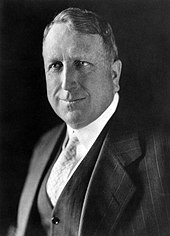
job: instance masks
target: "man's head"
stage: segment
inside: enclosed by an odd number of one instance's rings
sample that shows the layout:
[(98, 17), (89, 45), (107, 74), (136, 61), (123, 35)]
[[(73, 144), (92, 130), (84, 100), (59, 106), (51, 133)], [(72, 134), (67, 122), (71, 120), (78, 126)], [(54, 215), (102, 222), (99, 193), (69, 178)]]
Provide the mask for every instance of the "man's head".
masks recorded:
[(76, 8), (69, 8), (58, 14), (50, 24), (46, 28), (44, 32), (43, 45), (43, 53), (47, 86), (47, 93), (49, 101), (55, 112), (59, 116), (68, 124), (73, 128), (77, 129), (85, 126), (97, 119), (111, 103), (115, 94), (119, 89), (119, 81), (121, 70), (121, 63), (118, 59), (118, 53), (112, 30), (110, 25), (102, 20), (99, 16), (94, 13), (88, 11), (84, 11)]

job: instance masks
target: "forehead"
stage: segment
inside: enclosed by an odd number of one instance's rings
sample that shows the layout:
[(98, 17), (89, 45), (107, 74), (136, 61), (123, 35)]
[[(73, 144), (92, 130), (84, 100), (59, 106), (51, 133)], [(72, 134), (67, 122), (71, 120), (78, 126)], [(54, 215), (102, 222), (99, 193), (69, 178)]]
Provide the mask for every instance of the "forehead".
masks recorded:
[(94, 57), (103, 57), (105, 53), (103, 42), (103, 40), (100, 35), (96, 34), (85, 34), (77, 32), (73, 30), (69, 29), (67, 25), (63, 23), (59, 23), (53, 25), (48, 34), (46, 37), (43, 47), (43, 53), (45, 57), (57, 57), (55, 56), (61, 57), (65, 56), (66, 57), (79, 57), (83, 56)]

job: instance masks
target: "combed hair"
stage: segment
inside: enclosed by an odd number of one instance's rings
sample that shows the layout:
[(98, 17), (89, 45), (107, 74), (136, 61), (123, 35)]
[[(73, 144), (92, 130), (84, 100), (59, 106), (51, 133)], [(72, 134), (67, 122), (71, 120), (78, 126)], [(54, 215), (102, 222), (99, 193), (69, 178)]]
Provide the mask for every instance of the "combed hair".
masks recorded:
[(118, 50), (116, 44), (114, 35), (111, 27), (109, 23), (105, 22), (100, 16), (95, 13), (91, 11), (86, 10), (82, 10), (78, 8), (69, 8), (64, 10), (60, 13), (56, 15), (52, 21), (47, 25), (44, 31), (43, 39), (43, 43), (45, 41), (46, 37), (48, 34), (53, 25), (57, 23), (66, 23), (70, 29), (78, 32), (84, 34), (97, 34), (101, 36), (103, 40), (104, 46), (106, 50), (106, 52), (115, 60), (119, 59), (118, 58)]

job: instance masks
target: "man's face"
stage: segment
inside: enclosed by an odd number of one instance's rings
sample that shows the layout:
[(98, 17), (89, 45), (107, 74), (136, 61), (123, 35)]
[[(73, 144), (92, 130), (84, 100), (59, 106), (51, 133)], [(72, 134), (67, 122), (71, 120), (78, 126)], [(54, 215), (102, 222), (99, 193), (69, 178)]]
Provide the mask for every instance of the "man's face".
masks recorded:
[(55, 24), (49, 32), (45, 40), (43, 48), (43, 53), (46, 77), (48, 99), (52, 107), (58, 116), (74, 129), (82, 128), (97, 119), (110, 104), (113, 99), (115, 91), (119, 90), (118, 79), (117, 82), (113, 80), (112, 63), (108, 61), (105, 50), (103, 46), (102, 39), (99, 35), (88, 35), (69, 30), (66, 24), (62, 23), (60, 24)]

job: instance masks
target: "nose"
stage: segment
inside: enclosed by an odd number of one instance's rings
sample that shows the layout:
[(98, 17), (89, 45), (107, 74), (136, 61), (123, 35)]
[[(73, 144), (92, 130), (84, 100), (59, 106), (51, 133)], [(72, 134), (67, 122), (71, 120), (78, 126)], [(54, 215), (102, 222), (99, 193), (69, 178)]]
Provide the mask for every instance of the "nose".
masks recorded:
[(77, 86), (77, 80), (76, 75), (77, 77), (76, 73), (73, 68), (70, 67), (72, 66), (66, 65), (65, 65), (62, 72), (61, 79), (61, 85), (62, 89), (66, 90), (68, 91), (76, 88)]

